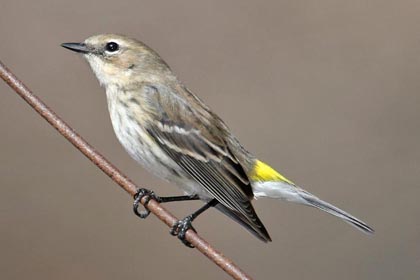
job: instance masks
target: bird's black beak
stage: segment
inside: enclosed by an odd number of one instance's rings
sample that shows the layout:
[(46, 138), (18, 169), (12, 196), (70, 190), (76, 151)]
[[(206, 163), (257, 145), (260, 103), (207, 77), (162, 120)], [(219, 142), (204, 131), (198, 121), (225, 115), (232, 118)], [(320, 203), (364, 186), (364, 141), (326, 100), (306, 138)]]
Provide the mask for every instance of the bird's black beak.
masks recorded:
[(90, 52), (89, 48), (83, 43), (62, 43), (61, 46), (70, 50), (81, 53), (86, 54)]

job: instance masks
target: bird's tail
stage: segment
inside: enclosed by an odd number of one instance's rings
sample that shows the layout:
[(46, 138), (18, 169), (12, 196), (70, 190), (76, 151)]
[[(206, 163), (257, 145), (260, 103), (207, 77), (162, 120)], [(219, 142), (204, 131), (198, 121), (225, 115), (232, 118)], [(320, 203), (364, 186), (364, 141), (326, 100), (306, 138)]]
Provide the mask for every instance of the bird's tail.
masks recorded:
[(350, 224), (360, 230), (366, 233), (370, 234), (374, 233), (374, 230), (364, 222), (358, 219), (353, 216), (329, 203), (328, 203), (305, 191), (300, 191), (299, 194), (303, 199), (306, 203), (304, 204), (317, 208), (342, 219), (346, 222)]
[(342, 219), (353, 226), (366, 233), (371, 234), (375, 231), (362, 221), (333, 205), (324, 201), (304, 190), (298, 187), (292, 182), (266, 164), (260, 161), (256, 161), (256, 163), (251, 174), (252, 186), (254, 195), (256, 198), (261, 197), (266, 197), (280, 199), (317, 208)]

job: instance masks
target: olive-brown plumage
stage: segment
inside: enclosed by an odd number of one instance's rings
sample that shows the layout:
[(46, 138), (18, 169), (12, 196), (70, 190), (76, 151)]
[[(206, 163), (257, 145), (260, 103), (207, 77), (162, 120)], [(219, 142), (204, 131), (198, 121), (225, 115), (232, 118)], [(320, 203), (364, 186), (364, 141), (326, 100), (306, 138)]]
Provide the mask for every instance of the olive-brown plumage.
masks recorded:
[(62, 45), (72, 50), (83, 53), (102, 86), (105, 87), (112, 124), (118, 139), (130, 155), (147, 169), (156, 175), (176, 184), (188, 195), (195, 195), (214, 206), (238, 222), (263, 241), (271, 241), (269, 234), (258, 217), (251, 203), (254, 196), (262, 196), (273, 197), (316, 207), (341, 218), (366, 232), (374, 231), (361, 221), (341, 210), (321, 200), (300, 188), (260, 161), (242, 147), (223, 121), (215, 114), (195, 95), (182, 84), (158, 54), (141, 42), (120, 35), (106, 34), (91, 37), (80, 43), (68, 43)]

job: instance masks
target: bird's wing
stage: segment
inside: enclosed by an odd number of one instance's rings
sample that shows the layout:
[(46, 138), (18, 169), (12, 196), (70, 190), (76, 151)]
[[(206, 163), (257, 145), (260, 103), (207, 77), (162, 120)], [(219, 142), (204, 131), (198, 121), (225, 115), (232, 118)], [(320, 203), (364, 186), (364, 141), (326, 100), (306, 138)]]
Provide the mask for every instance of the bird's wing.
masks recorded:
[(168, 97), (173, 93), (166, 88), (155, 87), (155, 96), (150, 95), (148, 106), (156, 106), (153, 110), (156, 114), (154, 120), (147, 125), (146, 129), (160, 147), (187, 173), (193, 178), (210, 194), (220, 203), (249, 225), (256, 231), (265, 237), (266, 241), (270, 239), (266, 230), (256, 214), (250, 200), (253, 196), (251, 186), (247, 176), (242, 167), (232, 153), (224, 140), (227, 132), (225, 127), (218, 117), (213, 114), (194, 96), (190, 95), (190, 100), (177, 96)]

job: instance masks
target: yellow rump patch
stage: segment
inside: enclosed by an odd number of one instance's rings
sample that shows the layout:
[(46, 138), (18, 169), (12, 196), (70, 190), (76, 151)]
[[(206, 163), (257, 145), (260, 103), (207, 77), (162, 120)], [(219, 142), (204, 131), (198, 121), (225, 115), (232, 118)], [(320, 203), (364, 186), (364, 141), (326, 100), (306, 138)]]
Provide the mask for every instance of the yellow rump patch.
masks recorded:
[(251, 180), (256, 181), (280, 181), (285, 182), (292, 185), (296, 185), (295, 184), (276, 171), (268, 165), (261, 161), (257, 160), (256, 160), (251, 176), (250, 175)]

